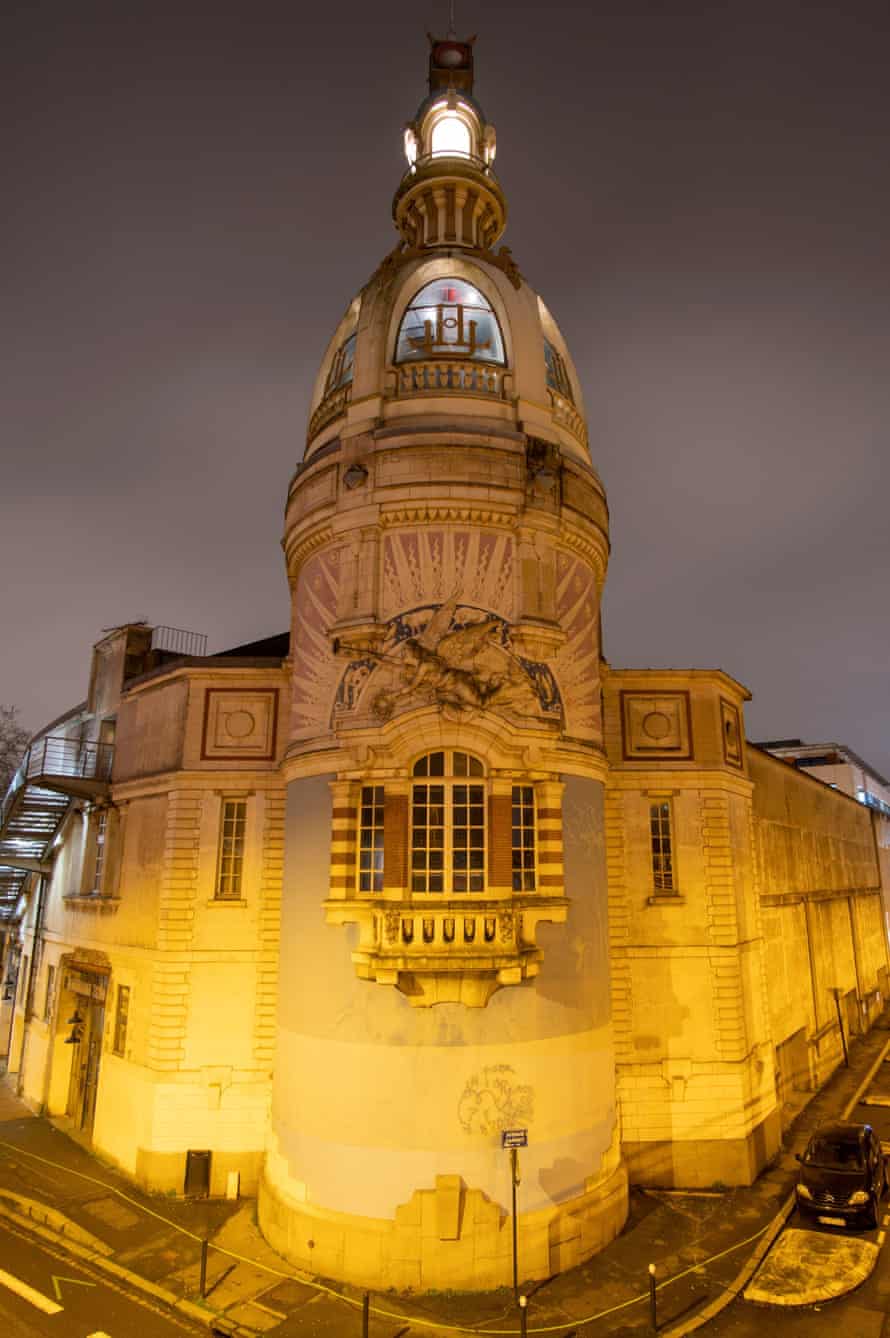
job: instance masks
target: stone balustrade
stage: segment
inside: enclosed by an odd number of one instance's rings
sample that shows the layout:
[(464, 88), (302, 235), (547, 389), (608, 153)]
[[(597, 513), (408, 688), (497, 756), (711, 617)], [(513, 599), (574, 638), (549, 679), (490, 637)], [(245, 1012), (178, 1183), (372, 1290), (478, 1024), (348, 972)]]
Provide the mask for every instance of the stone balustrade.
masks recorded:
[(447, 393), (458, 393), (489, 396), (502, 399), (506, 397), (506, 384), (510, 374), (507, 369), (497, 365), (468, 360), (448, 359), (435, 359), (401, 364), (392, 370), (394, 386), (390, 393), (395, 397), (404, 397), (416, 394)]

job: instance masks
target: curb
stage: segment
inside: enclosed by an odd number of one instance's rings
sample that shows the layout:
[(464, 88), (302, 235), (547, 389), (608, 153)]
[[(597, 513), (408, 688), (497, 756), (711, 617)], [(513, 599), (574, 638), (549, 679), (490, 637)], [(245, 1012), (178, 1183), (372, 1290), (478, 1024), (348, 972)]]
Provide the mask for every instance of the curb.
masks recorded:
[[(796, 1206), (796, 1194), (792, 1191), (766, 1229), (764, 1236), (734, 1279), (716, 1299), (704, 1307), (694, 1318), (663, 1330), (664, 1338), (682, 1338), (702, 1327), (717, 1315), (742, 1293), (760, 1266)], [(890, 1041), (888, 1039), (852, 1096), (842, 1109), (841, 1118), (846, 1119), (861, 1099), (890, 1050)], [(865, 1278), (861, 1278), (842, 1291), (834, 1294), (831, 1299), (836, 1299), (861, 1285)], [(877, 1249), (869, 1275), (873, 1271), (880, 1253)]]
[[(150, 1296), (195, 1322), (226, 1338), (259, 1338), (257, 1331), (229, 1319), (225, 1314), (179, 1296), (110, 1259), (113, 1249), (55, 1209), (0, 1188), (0, 1216), (55, 1245), (62, 1243), (69, 1252), (134, 1289)], [(666, 1338), (683, 1338), (701, 1328), (741, 1295), (757, 1271), (796, 1206), (796, 1193), (792, 1191), (771, 1221), (763, 1228), (762, 1237), (746, 1262), (728, 1285), (694, 1317), (659, 1330)], [(840, 1114), (845, 1120), (858, 1103), (890, 1051), (889, 1038)], [(859, 1286), (865, 1279), (861, 1278), (830, 1299), (836, 1299)], [(869, 1277), (881, 1250), (876, 1249)]]
[[(158, 1284), (152, 1282), (108, 1257), (112, 1250), (106, 1243), (93, 1238), (95, 1245), (87, 1245), (73, 1235), (51, 1227), (0, 1202), (0, 1216), (51, 1244), (62, 1244), (69, 1253), (136, 1290), (147, 1294), (195, 1322), (212, 1329), (217, 1325), (226, 1325), (218, 1331), (237, 1338), (255, 1338), (255, 1331), (242, 1325), (237, 1325), (223, 1314), (179, 1296)], [(44, 1210), (76, 1230), (82, 1230), (54, 1210)], [(4, 1191), (2, 1197), (11, 1197)]]
[(86, 1248), (107, 1257), (114, 1253), (113, 1248), (54, 1208), (40, 1202), (6, 1189), (0, 1189), (0, 1211), (4, 1200), (11, 1204), (11, 1213), (43, 1225), (68, 1241), (76, 1241)]
[(860, 1101), (861, 1097), (867, 1089), (884, 1060), (890, 1050), (890, 1040), (888, 1040), (869, 1069), (866, 1075), (842, 1111), (841, 1118), (845, 1120)]

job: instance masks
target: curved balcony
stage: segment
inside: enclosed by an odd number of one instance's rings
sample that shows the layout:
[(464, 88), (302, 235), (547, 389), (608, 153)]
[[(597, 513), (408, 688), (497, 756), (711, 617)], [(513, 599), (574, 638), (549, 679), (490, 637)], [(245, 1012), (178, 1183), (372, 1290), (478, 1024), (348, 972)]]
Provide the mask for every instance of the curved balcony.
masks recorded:
[(359, 978), (398, 988), (414, 1007), (428, 1007), (440, 1002), (459, 1002), (472, 1007), (484, 1007), (497, 988), (519, 984), (537, 974), (543, 954), (535, 939), (540, 922), (565, 923), (568, 901), (559, 895), (522, 894), (506, 898), (429, 900), (429, 905), (414, 900), (381, 900), (368, 897), (326, 900), (325, 911), (329, 924), (359, 924), (359, 941), (351, 956)]
[(554, 421), (565, 428), (586, 450), (588, 446), (588, 435), (586, 425), (582, 416), (571, 401), (548, 386), (548, 390)]
[(493, 168), (484, 159), (468, 153), (452, 151), (424, 154), (418, 157), (404, 174), (395, 194), (396, 202), (416, 184), (443, 176), (483, 176), (494, 192), (501, 196), (501, 187)]
[(316, 435), (333, 420), (345, 413), (349, 401), (351, 397), (352, 383), (348, 382), (329, 392), (321, 401), (311, 416), (307, 432), (307, 441), (313, 440)]
[(483, 396), (489, 398), (506, 399), (508, 383), (512, 378), (509, 370), (499, 365), (470, 360), (440, 358), (415, 361), (398, 365), (388, 371), (393, 383), (388, 392), (389, 397), (402, 398), (417, 395), (429, 395), (454, 393)]

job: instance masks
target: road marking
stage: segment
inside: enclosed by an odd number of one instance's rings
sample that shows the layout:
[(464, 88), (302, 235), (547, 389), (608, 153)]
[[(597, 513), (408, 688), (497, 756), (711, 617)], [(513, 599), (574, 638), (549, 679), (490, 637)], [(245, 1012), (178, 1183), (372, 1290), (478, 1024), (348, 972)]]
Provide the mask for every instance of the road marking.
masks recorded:
[(53, 1315), (62, 1311), (63, 1307), (19, 1279), (3, 1270), (0, 1270), (0, 1285), (4, 1286), (27, 1301), (36, 1308), (49, 1315)]
[(96, 1331), (96, 1332), (88, 1336), (88, 1338), (110, 1338), (110, 1335), (109, 1335), (103, 1331)]
[(879, 1246), (883, 1246), (886, 1235), (886, 1231), (883, 1230), (878, 1233), (877, 1242)]
[(63, 1275), (51, 1275), (51, 1279), (55, 1296), (57, 1301), (61, 1301), (61, 1292), (60, 1283), (64, 1282), (87, 1287), (95, 1287), (97, 1284), (91, 1281), (71, 1278)]

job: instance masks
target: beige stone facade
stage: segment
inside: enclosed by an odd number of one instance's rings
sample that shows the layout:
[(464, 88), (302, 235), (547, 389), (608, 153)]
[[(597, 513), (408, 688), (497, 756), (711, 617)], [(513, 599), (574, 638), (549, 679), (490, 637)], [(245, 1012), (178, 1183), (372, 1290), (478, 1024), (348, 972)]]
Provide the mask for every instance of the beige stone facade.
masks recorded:
[(405, 133), (410, 166), (393, 203), (400, 242), (348, 307), (324, 355), (311, 405), (306, 450), (286, 495), (284, 549), (291, 594), (290, 635), (211, 658), (187, 636), (134, 624), (109, 634), (95, 648), (88, 701), (37, 737), (1, 813), (0, 880), (8, 890), (3, 972), (10, 1066), (30, 1103), (76, 1125), (98, 1150), (146, 1186), (164, 1192), (257, 1193), (259, 1221), (272, 1244), (299, 1267), (370, 1287), (481, 1289), (512, 1280), (511, 1163), (502, 1135), (520, 1129), (519, 1276), (539, 1279), (587, 1260), (623, 1227), (629, 1183), (690, 1187), (750, 1183), (778, 1149), (783, 1119), (841, 1060), (843, 1043), (871, 1025), (890, 989), (881, 899), (889, 848), (875, 814), (745, 743), (743, 687), (721, 670), (617, 670), (601, 659), (600, 610), (610, 545), (606, 495), (590, 455), (579, 377), (554, 319), (499, 242), (507, 206), (493, 172), (494, 132), (472, 99), (472, 45), (449, 40), (432, 46), (429, 94)]

